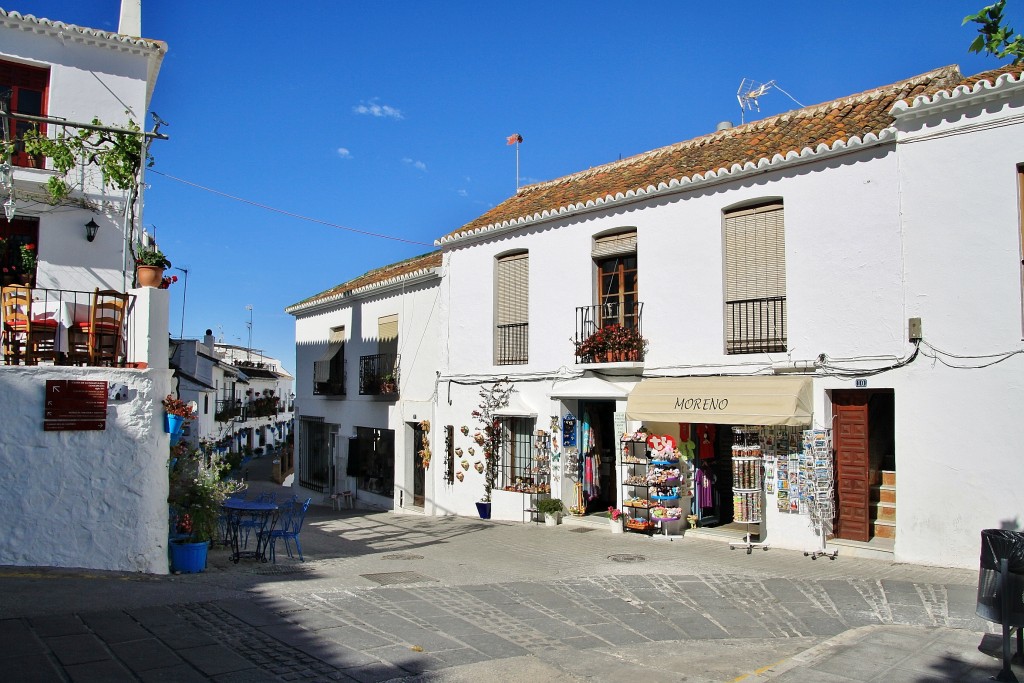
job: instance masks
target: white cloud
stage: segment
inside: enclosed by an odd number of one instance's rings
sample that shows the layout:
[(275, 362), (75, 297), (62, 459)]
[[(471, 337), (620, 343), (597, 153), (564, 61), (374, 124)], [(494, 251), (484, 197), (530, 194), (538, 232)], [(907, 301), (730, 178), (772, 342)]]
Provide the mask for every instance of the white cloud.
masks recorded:
[(458, 189), (457, 192), (458, 196), (463, 197), (468, 197), (469, 193), (466, 189)]
[(352, 155), (349, 149), (344, 147), (338, 147), (337, 152), (338, 156), (342, 158), (352, 158)]
[(410, 158), (403, 158), (402, 161), (405, 164), (424, 172), (428, 169), (425, 163), (421, 161), (414, 160)]
[(380, 104), (374, 99), (367, 102), (362, 102), (353, 108), (353, 112), (357, 114), (374, 116), (380, 118), (391, 118), (400, 120), (404, 118), (400, 110), (389, 105), (384, 105)]

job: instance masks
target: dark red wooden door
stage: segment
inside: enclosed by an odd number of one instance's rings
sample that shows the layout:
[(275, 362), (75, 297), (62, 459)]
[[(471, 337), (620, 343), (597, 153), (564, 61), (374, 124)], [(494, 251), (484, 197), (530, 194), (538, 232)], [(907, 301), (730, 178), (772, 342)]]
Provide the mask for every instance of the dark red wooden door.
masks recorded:
[(836, 536), (843, 539), (867, 542), (870, 538), (870, 493), (868, 409), (868, 395), (863, 392), (838, 392), (833, 393), (833, 408), (835, 416), (834, 445), (836, 456), (837, 519)]

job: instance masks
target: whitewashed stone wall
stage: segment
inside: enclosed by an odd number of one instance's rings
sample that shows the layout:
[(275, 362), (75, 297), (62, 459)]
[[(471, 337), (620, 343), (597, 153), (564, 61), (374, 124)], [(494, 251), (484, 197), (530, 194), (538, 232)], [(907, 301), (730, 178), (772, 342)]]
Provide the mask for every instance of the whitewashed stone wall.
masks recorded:
[[(169, 392), (170, 371), (162, 369), (139, 370), (106, 368), (4, 366), (0, 368), (0, 415), (5, 416), (0, 445), (0, 498), (3, 502), (4, 533), (0, 537), (0, 565), (73, 567), (167, 574), (167, 461), (169, 438), (164, 431), (161, 398)], [(128, 387), (128, 399), (108, 402), (106, 431), (43, 432), (44, 392), (47, 379), (103, 381)]]

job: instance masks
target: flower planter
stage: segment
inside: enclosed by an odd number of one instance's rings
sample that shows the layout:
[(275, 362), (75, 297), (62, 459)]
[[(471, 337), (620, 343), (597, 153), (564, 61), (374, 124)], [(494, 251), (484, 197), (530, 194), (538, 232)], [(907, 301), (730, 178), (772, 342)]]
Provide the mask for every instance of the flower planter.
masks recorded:
[(158, 266), (142, 265), (136, 265), (136, 278), (140, 287), (146, 287), (159, 288), (162, 282), (164, 268)]
[(171, 571), (182, 573), (198, 573), (204, 571), (206, 567), (209, 543), (205, 542), (194, 543), (188, 542), (172, 541), (170, 545), (171, 551)]
[(478, 513), (481, 519), (491, 519), (491, 502), (476, 502)]
[(560, 521), (560, 513), (544, 513), (545, 526), (557, 526)]
[(614, 520), (609, 518), (609, 522), (611, 533), (615, 534), (619, 534), (623, 533), (623, 523), (621, 519)]
[(172, 446), (176, 444), (182, 435), (185, 418), (179, 415), (165, 414), (165, 432), (170, 434), (171, 442)]

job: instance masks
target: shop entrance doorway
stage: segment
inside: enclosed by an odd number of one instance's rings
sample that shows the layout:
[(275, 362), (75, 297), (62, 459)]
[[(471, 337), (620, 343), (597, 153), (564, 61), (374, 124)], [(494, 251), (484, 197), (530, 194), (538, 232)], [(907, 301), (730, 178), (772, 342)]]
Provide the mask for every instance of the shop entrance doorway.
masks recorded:
[[(835, 485), (837, 499), (835, 533), (837, 538), (868, 543), (874, 536), (894, 537), (895, 517), (894, 396), (892, 391), (837, 390), (832, 392), (833, 421), (833, 444), (835, 451)], [(883, 482), (892, 482), (892, 502), (882, 501)]]
[(616, 461), (618, 446), (618, 440), (614, 427), (615, 401), (581, 401), (579, 433), (580, 469), (578, 481), (582, 483), (587, 514), (605, 512), (610, 507), (616, 507), (618, 484)]

